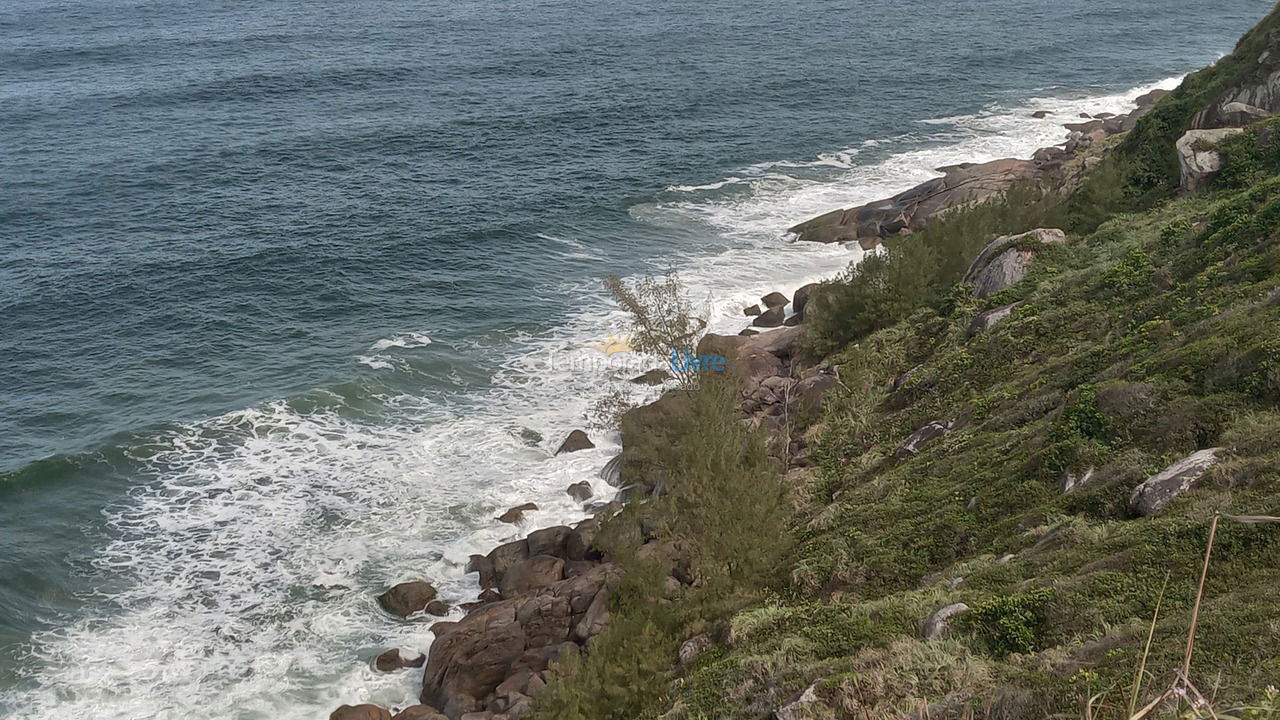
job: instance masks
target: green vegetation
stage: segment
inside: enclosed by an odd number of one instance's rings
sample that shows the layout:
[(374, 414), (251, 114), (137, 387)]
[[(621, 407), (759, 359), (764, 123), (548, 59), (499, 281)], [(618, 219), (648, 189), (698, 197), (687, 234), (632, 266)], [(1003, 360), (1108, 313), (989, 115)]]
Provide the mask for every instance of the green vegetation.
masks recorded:
[[(1259, 61), (1280, 11), (1243, 39), (1238, 52), (1195, 76), (1158, 105), (1078, 189), (1068, 195), (1019, 189), (996, 203), (959, 210), (823, 288), (809, 322), (812, 345), (841, 378), (808, 432), (810, 467), (787, 501), (758, 438), (740, 427), (732, 400), (721, 387), (649, 411), (662, 423), (630, 428), (646, 461), (633, 469), (667, 484), (667, 495), (630, 506), (611, 527), (612, 538), (652, 535), (692, 545), (694, 584), (672, 594), (618, 550), (640, 580), (617, 606), (616, 621), (579, 666), (568, 666), (538, 705), (541, 718), (761, 719), (809, 688), (806, 718), (1124, 718), (1168, 689), (1183, 661), (1211, 520), (1216, 514), (1280, 516), (1280, 141), (1269, 121), (1224, 144), (1224, 171), (1207, 191), (1174, 199), (1173, 143), (1198, 111), (1224, 89), (1275, 69)], [(1190, 676), (1221, 717), (1276, 718), (1280, 707), (1280, 523), (1244, 523), (1223, 519), (1203, 593)], [(969, 261), (993, 238), (1042, 226), (1065, 227), (1069, 243), (1042, 249), (1027, 279), (983, 301), (957, 285)], [(1134, 486), (1194, 451), (1210, 447), (1226, 448), (1202, 483), (1150, 518), (1134, 517), (1128, 503)], [(899, 443), (919, 427), (943, 418), (956, 427), (909, 458), (894, 457)], [(941, 639), (923, 640), (922, 627), (937, 609), (960, 601), (971, 607)], [(687, 667), (673, 663), (680, 643), (696, 633), (709, 633), (716, 645)], [(1016, 302), (1016, 310), (988, 333), (969, 333), (975, 313)], [(1159, 717), (1197, 716), (1185, 705), (1165, 707)]]

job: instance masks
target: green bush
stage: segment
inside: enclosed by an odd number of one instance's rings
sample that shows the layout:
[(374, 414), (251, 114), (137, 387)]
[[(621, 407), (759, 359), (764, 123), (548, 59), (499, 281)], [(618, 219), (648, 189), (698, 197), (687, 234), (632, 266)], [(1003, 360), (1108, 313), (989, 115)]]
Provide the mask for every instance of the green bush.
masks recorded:
[(1042, 589), (1018, 595), (998, 597), (976, 605), (965, 620), (972, 627), (986, 640), (993, 655), (1003, 658), (1013, 654), (1027, 654), (1040, 649), (1046, 623), (1045, 612), (1046, 603), (1052, 596), (1052, 590)]

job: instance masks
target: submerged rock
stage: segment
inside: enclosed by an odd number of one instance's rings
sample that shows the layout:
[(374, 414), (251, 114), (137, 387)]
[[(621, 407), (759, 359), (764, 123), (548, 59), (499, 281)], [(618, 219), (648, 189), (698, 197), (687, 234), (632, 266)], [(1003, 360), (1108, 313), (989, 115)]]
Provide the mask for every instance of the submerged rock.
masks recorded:
[(1144, 517), (1152, 516), (1164, 508), (1178, 496), (1196, 486), (1210, 468), (1220, 460), (1218, 456), (1225, 448), (1211, 448), (1199, 451), (1175, 463), (1159, 473), (1150, 477), (1134, 489), (1130, 498), (1130, 508), (1134, 514)]
[(583, 430), (573, 430), (562, 443), (556, 451), (555, 455), (589, 449), (595, 448), (588, 435)]
[(406, 617), (414, 613), (424, 610), (437, 597), (437, 591), (432, 585), (424, 581), (412, 581), (395, 585), (377, 598), (380, 605), (389, 612), (400, 617)]

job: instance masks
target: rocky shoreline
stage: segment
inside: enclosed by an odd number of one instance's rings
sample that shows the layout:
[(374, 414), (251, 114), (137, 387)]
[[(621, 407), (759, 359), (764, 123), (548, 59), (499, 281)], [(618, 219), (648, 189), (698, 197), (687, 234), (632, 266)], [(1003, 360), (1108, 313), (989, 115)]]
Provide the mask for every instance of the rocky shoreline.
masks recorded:
[[(388, 673), (423, 667), (421, 704), (394, 710), (367, 704), (340, 707), (329, 720), (516, 720), (530, 714), (533, 700), (546, 686), (548, 669), (560, 659), (587, 652), (592, 639), (610, 623), (609, 592), (621, 573), (618, 563), (593, 545), (602, 519), (617, 512), (626, 498), (662, 490), (640, 482), (644, 449), (629, 442), (643, 428), (661, 424), (681, 396), (669, 392), (653, 403), (628, 412), (622, 422), (623, 450), (601, 473), (619, 491), (617, 499), (590, 507), (594, 516), (571, 526), (546, 527), (469, 559), (466, 571), (478, 574), (478, 597), (460, 607), (467, 613), (458, 621), (439, 621), (430, 628), (436, 637), (425, 656), (391, 648), (376, 659), (375, 668)], [(747, 324), (738, 336), (708, 334), (699, 341), (697, 355), (723, 355), (737, 376), (742, 422), (765, 431), (771, 453), (790, 488), (800, 486), (810, 470), (806, 432), (825, 395), (841, 382), (834, 369), (805, 355), (806, 316), (821, 284), (799, 287), (790, 299), (775, 291), (742, 311)], [(1011, 159), (938, 168), (943, 175), (890, 198), (819, 216), (790, 229), (801, 242), (856, 242), (869, 251), (888, 237), (916, 232), (949, 209), (994, 198), (1020, 182), (1058, 189), (1073, 189), (1109, 148), (1111, 138), (1128, 131), (1167, 92), (1155, 91), (1137, 99), (1137, 108), (1126, 115), (1088, 117), (1064, 126), (1070, 132), (1064, 145), (1040, 149), (1029, 160)], [(997, 239), (975, 259), (965, 279), (986, 297), (1022, 279), (1035, 259), (1036, 246), (1062, 242), (1061, 230), (1039, 229), (1017, 236)], [(429, 582), (421, 580), (395, 585), (377, 599), (385, 611), (400, 617), (449, 614)], [(677, 544), (646, 537), (636, 554), (663, 563), (667, 593), (675, 593), (690, 582)], [(898, 452), (908, 456), (951, 429), (952, 422), (942, 419), (922, 427), (904, 441)], [(1014, 310), (1012, 306), (987, 311), (972, 320), (971, 333), (988, 330)], [(574, 430), (556, 454), (594, 447), (584, 432)], [(590, 485), (576, 482), (565, 491), (579, 503), (591, 501)], [(707, 643), (692, 637), (680, 650), (681, 663), (696, 655)], [(510, 509), (498, 519), (517, 524), (531, 504)], [(632, 382), (661, 385), (666, 374), (656, 369)], [(1200, 164), (1212, 173), (1212, 158)], [(1199, 144), (1188, 153), (1206, 152)]]

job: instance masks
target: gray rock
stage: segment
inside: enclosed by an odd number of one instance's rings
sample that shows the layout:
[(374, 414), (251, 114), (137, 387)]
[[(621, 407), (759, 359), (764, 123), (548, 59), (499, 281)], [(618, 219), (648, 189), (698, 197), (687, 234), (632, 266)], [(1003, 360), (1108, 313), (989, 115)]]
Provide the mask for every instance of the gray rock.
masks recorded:
[(970, 607), (963, 603), (954, 603), (938, 610), (930, 617), (925, 626), (923, 634), (925, 639), (930, 640), (938, 639), (946, 635), (954, 618), (970, 611)]
[(1176, 143), (1181, 175), (1180, 188), (1187, 192), (1194, 192), (1209, 182), (1221, 168), (1222, 158), (1216, 148), (1223, 140), (1243, 132), (1243, 128), (1221, 128), (1219, 129), (1200, 129), (1187, 131)]
[(789, 700), (781, 707), (774, 711), (773, 716), (774, 720), (813, 720), (816, 711), (825, 705), (817, 693), (817, 681), (809, 686), (803, 691)]
[(561, 525), (540, 529), (530, 533), (526, 538), (531, 556), (544, 555), (549, 555), (557, 557), (564, 557), (567, 538), (573, 532), (570, 527)]
[(1059, 485), (1060, 491), (1064, 494), (1069, 493), (1075, 489), (1084, 485), (1090, 481), (1096, 472), (1094, 468), (1090, 468), (1082, 473), (1073, 473), (1068, 471), (1064, 471), (1060, 479)]
[(587, 435), (583, 430), (573, 430), (562, 443), (555, 453), (556, 455), (583, 450), (596, 448)]
[(1130, 498), (1130, 509), (1135, 514), (1144, 517), (1150, 517), (1164, 508), (1178, 496), (1196, 486), (1208, 470), (1219, 461), (1218, 456), (1225, 448), (1211, 448), (1199, 451), (1175, 463), (1161, 472), (1150, 477), (1134, 489)]
[(699, 634), (685, 641), (680, 647), (678, 653), (678, 665), (683, 666), (687, 666), (712, 647), (713, 643), (710, 637), (705, 634)]
[(895, 452), (895, 457), (904, 458), (917, 454), (921, 449), (933, 441), (943, 436), (954, 427), (954, 422), (938, 420), (928, 423), (911, 434), (899, 447)]
[(968, 329), (968, 336), (972, 337), (979, 333), (988, 332), (1001, 322), (1010, 316), (1014, 309), (1021, 305), (1021, 301), (987, 310), (980, 313), (972, 320)]
[(1034, 262), (1037, 254), (1036, 247), (1066, 243), (1066, 236), (1063, 230), (1040, 228), (1022, 234), (1001, 237), (989, 244), (973, 261), (962, 280), (963, 284), (972, 285), (975, 296), (985, 299), (1019, 282), (1025, 278)]
[(759, 305), (757, 304), (742, 309), (745, 316), (752, 317), (760, 315), (762, 311)]

